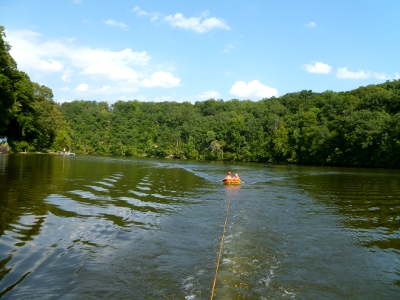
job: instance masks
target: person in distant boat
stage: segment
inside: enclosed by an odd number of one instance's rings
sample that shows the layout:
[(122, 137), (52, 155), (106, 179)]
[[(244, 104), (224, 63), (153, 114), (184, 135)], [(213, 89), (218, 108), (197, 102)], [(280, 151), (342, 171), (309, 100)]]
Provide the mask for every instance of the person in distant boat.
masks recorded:
[(232, 178), (235, 179), (240, 180), (239, 175), (238, 177), (238, 173), (235, 173), (234, 177)]
[(227, 172), (227, 174), (225, 178), (224, 179), (224, 180), (228, 180), (232, 179), (231, 172)]

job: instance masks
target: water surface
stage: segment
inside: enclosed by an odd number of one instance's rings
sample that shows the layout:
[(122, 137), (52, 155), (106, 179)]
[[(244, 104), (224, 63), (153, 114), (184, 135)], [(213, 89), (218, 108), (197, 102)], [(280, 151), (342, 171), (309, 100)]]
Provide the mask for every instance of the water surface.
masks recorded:
[[(86, 156), (24, 155), (0, 155), (0, 298), (8, 299), (210, 299), (227, 204), (230, 208), (214, 299), (398, 299), (400, 294), (400, 175), (398, 170), (360, 169), (257, 164), (118, 158)], [(227, 170), (239, 173), (244, 183), (238, 187), (225, 187), (220, 182)]]

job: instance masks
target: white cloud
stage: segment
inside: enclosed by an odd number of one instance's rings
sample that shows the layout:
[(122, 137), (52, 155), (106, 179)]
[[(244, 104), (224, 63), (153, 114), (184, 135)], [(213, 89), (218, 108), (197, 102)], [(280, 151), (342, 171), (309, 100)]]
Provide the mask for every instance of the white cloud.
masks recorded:
[[(13, 45), (11, 52), (20, 69), (32, 74), (44, 75), (50, 72), (59, 72), (61, 81), (68, 82), (77, 80), (89, 83), (91, 87), (89, 92), (98, 93), (109, 93), (121, 91), (130, 93), (144, 87), (148, 88), (161, 87), (165, 88), (179, 86), (180, 79), (172, 76), (170, 64), (159, 64), (155, 66), (149, 65), (151, 57), (146, 51), (136, 52), (129, 48), (119, 51), (113, 51), (106, 49), (96, 49), (86, 46), (76, 46), (74, 39), (63, 39), (40, 42), (41, 34), (27, 30), (6, 32), (8, 41)], [(72, 91), (88, 91), (88, 86), (81, 85)]]
[(149, 12), (142, 10), (139, 6), (135, 6), (132, 11), (136, 13), (139, 16), (149, 16), (151, 19), (151, 21), (156, 21), (163, 17), (163, 22), (167, 22), (170, 26), (184, 29), (188, 30), (192, 30), (199, 33), (203, 33), (211, 30), (215, 28), (220, 28), (226, 30), (231, 30), (224, 20), (213, 17), (209, 18), (206, 18), (209, 13), (208, 11), (204, 11), (199, 17), (193, 17), (185, 18), (182, 13), (177, 13), (173, 15), (169, 15), (164, 17), (162, 13), (158, 12)]
[(151, 58), (146, 51), (140, 52), (134, 52), (128, 48), (121, 51), (111, 51), (103, 49), (94, 49), (87, 47), (79, 47), (74, 49), (72, 53), (68, 55), (72, 61), (74, 65), (84, 68), (89, 74), (93, 74), (95, 69), (100, 74), (104, 74), (108, 71), (105, 69), (119, 69), (122, 73), (126, 72), (125, 68), (128, 68), (129, 65), (146, 66)]
[(235, 46), (235, 45), (231, 43), (232, 44), (226, 44), (224, 49), (223, 52), (225, 53), (229, 52), (236, 47)]
[(202, 18), (204, 15), (200, 17), (195, 17), (185, 18), (182, 13), (177, 13), (174, 15), (169, 15), (163, 19), (173, 27), (176, 27), (184, 29), (191, 30), (195, 31), (199, 33), (203, 33), (208, 31), (214, 28), (219, 28), (227, 30), (231, 30), (224, 20), (218, 19), (214, 17), (209, 18), (202, 20)]
[(173, 101), (173, 98), (170, 96), (160, 96), (162, 97), (158, 97), (154, 98), (155, 103), (156, 102), (160, 102)]
[(84, 83), (85, 84), (79, 84), (75, 89), (75, 91), (80, 92), (84, 92), (88, 91), (88, 84)]
[[(379, 73), (375, 72), (365, 71), (354, 72), (348, 71), (347, 67), (343, 67), (345, 68), (338, 68), (336, 76), (339, 78), (344, 79), (364, 79), (373, 77), (377, 79), (382, 81), (389, 80), (391, 76), (387, 76), (385, 73)], [(396, 73), (395, 73), (395, 74), (399, 75)]]
[(316, 62), (313, 64), (308, 64), (304, 65), (304, 67), (308, 72), (312, 73), (329, 74), (331, 71), (332, 67), (328, 65), (321, 62)]
[(151, 58), (146, 51), (139, 52), (135, 52), (128, 48), (121, 51), (111, 51), (104, 49), (95, 49), (85, 46), (77, 46), (73, 44), (74, 39), (66, 39), (54, 40), (42, 43), (38, 41), (40, 34), (28, 30), (24, 31), (19, 31), (7, 32), (7, 39), (12, 46), (11, 55), (15, 58), (19, 65), (23, 65), (24, 68), (29, 67), (39, 68), (34, 63), (42, 61), (53, 62), (58, 58), (62, 60), (67, 61), (74, 66), (83, 67), (100, 64), (111, 64), (120, 67), (128, 64), (141, 65), (147, 65)]
[(202, 92), (204, 93), (198, 95), (198, 98), (203, 100), (208, 99), (214, 98), (215, 99), (219, 99), (221, 98), (220, 94), (216, 91), (209, 90), (205, 92)]
[(123, 67), (114, 66), (107, 62), (99, 62), (101, 63), (91, 65), (84, 69), (82, 73), (90, 75), (101, 75), (105, 77), (110, 80), (116, 81), (121, 80), (125, 80), (131, 82), (136, 81), (139, 75), (132, 68), (121, 66)]
[(400, 74), (396, 72), (395, 73), (395, 77), (396, 81), (398, 79), (400, 79)]
[[(123, 90), (115, 86), (104, 85), (100, 87), (98, 86), (94, 88), (90, 88), (90, 92), (89, 90), (89, 86), (87, 86), (87, 90), (84, 90), (86, 88), (83, 84), (82, 88), (83, 90), (79, 90), (75, 89), (75, 91), (82, 92), (82, 91), (89, 92), (92, 94), (99, 95), (103, 95), (103, 96), (107, 95), (108, 97), (112, 97), (113, 94), (117, 93), (122, 91)], [(128, 91), (130, 92), (134, 91), (133, 89), (132, 91)]]
[(278, 92), (275, 88), (271, 88), (262, 84), (257, 80), (253, 80), (247, 84), (243, 81), (239, 81), (234, 84), (231, 88), (229, 93), (234, 96), (240, 98), (258, 98), (256, 99), (264, 98), (268, 98), (273, 96), (277, 96)]
[(358, 71), (360, 72), (354, 72), (348, 71), (347, 67), (343, 67), (345, 68), (339, 68), (338, 67), (336, 76), (339, 78), (344, 79), (365, 79), (371, 77), (371, 76), (370, 72)]
[[(70, 81), (72, 74), (78, 69), (77, 73), (84, 75), (100, 76), (112, 80), (126, 80), (130, 82), (135, 81), (139, 75), (131, 67), (143, 66), (147, 66), (151, 58), (146, 51), (139, 52), (135, 52), (128, 48), (121, 51), (111, 51), (104, 49), (95, 49), (85, 46), (77, 46), (73, 44), (73, 40), (55, 40), (42, 43), (38, 41), (40, 34), (30, 31), (18, 31), (16, 32), (7, 32), (7, 38), (13, 46), (11, 52), (11, 54), (17, 62), (20, 69), (29, 72), (37, 73), (46, 72), (61, 72), (63, 69), (63, 64), (67, 66), (60, 78), (64, 81)], [(145, 73), (141, 76), (145, 77)]]
[(131, 11), (136, 12), (137, 12), (138, 15), (148, 15), (148, 13), (146, 11), (142, 10), (141, 10), (139, 6), (135, 6), (133, 10)]
[[(88, 46), (77, 45), (75, 40), (65, 38), (54, 40), (43, 41), (43, 37), (39, 33), (28, 30), (21, 31), (6, 31), (7, 40), (12, 45), (11, 54), (18, 64), (18, 68), (28, 73), (35, 82), (39, 77), (41, 83), (51, 86), (55, 89), (55, 99), (67, 99), (76, 97), (76, 94), (84, 93), (88, 96), (101, 95), (111, 98), (124, 94), (131, 98), (136, 96), (139, 90), (145, 88), (170, 88), (179, 86), (181, 79), (173, 75), (175, 70), (172, 62), (165, 63), (161, 62), (156, 65), (150, 63), (152, 58), (146, 51), (138, 52), (128, 48), (118, 51), (99, 48), (92, 48)], [(65, 86), (66, 81), (70, 87), (76, 87), (68, 89)]]
[(62, 64), (58, 61), (54, 60), (44, 61), (46, 60), (41, 60), (38, 66), (39, 70), (47, 72), (58, 72), (62, 70), (63, 68)]
[(147, 12), (141, 9), (140, 8), (139, 6), (135, 6), (133, 10), (132, 11), (137, 13), (138, 16), (148, 16), (152, 17), (150, 19), (151, 21), (155, 21), (158, 20), (161, 14), (157, 12)]
[(180, 78), (175, 78), (171, 73), (160, 71), (153, 73), (150, 79), (147, 79), (147, 78), (142, 81), (142, 85), (149, 88), (154, 87), (164, 87), (166, 88), (178, 86), (180, 82)]
[(159, 19), (159, 14), (155, 13), (154, 13), (151, 18), (150, 20), (153, 21), (155, 21)]
[(376, 78), (382, 81), (388, 80), (390, 78), (384, 73), (378, 73), (374, 72), (373, 75)]
[(110, 20), (103, 20), (103, 23), (110, 26), (116, 26), (120, 27), (125, 30), (129, 28), (129, 26), (128, 26), (122, 22), (118, 22), (114, 20), (108, 19)]
[(74, 72), (73, 70), (69, 69), (67, 71), (66, 69), (61, 77), (62, 80), (66, 82), (70, 82), (71, 77)]
[(58, 60), (53, 57), (49, 57), (45, 55), (46, 50), (39, 47), (32, 46), (33, 42), (34, 44), (40, 36), (40, 34), (29, 30), (24, 30), (20, 31), (6, 31), (7, 39), (12, 46), (10, 53), (17, 62), (19, 68), (25, 70), (25, 71), (34, 70), (38, 72), (61, 72), (63, 69), (63, 64)]
[(313, 27), (311, 28), (316, 27), (316, 23), (314, 22), (309, 22), (311, 23), (307, 23), (306, 26), (309, 27)]
[(79, 4), (83, 3), (82, 2), (82, 0), (74, 0), (74, 3)]

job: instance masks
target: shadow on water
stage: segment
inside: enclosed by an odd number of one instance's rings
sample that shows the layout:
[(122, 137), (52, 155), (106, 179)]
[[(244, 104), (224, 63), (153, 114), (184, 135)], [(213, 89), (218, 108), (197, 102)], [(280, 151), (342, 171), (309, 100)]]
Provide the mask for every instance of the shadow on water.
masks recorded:
[[(39, 234), (46, 217), (46, 206), (44, 200), (37, 200), (37, 194), (45, 195), (46, 186), (50, 186), (54, 183), (51, 175), (52, 165), (52, 159), (32, 160), (24, 155), (19, 156), (15, 155), (0, 155), (1, 172), (0, 175), (0, 297), (11, 290), (32, 272), (28, 269), (15, 276), (12, 274), (14, 262), (15, 252), (33, 240)], [(3, 284), (5, 276), (14, 278)]]

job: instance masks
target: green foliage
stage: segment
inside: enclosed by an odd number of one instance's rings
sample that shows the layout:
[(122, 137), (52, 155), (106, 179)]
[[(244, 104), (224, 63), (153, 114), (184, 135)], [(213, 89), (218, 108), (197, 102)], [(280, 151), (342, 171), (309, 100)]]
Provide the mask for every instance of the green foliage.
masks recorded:
[(17, 71), (17, 67), (16, 63), (9, 53), (11, 46), (3, 39), (6, 37), (3, 26), (0, 26), (0, 110), (1, 114), (0, 123), (0, 133), (4, 134), (13, 115), (12, 108), (15, 101), (15, 85), (18, 81)]
[(51, 147), (56, 136), (56, 132), (66, 127), (65, 119), (58, 109), (56, 104), (53, 100), (53, 95), (51, 89), (32, 82), (27, 74), (17, 69), (17, 65), (9, 53), (11, 47), (8, 43), (4, 41), (5, 36), (4, 27), (0, 26), (0, 110), (1, 114), (0, 123), (0, 133), (7, 136), (10, 147), (12, 151), (42, 151)]
[(12, 116), (5, 133), (8, 137), (10, 146), (13, 151), (40, 151), (51, 148), (58, 132), (62, 130), (68, 131), (65, 120), (54, 101), (52, 92), (48, 87), (39, 85), (30, 81), (29, 77), (24, 73), (19, 71), (19, 80), (15, 85), (15, 101), (12, 108)]
[(54, 139), (53, 146), (52, 148), (56, 150), (63, 151), (64, 149), (68, 150), (72, 148), (71, 147), (72, 140), (70, 135), (66, 128), (61, 128), (63, 129), (58, 129), (55, 131), (55, 135)]
[(198, 159), (257, 161), (366, 166), (399, 167), (398, 153), (400, 144), (399, 116), (397, 106), (397, 91), (391, 90), (385, 91), (369, 88), (370, 94), (364, 90), (360, 93), (355, 92), (339, 93), (328, 91), (320, 94), (307, 91), (283, 96), (277, 99), (264, 99), (258, 102), (231, 100), (232, 101), (212, 100), (193, 104), (187, 103), (148, 103), (135, 100), (126, 102), (120, 101), (111, 106), (107, 104), (81, 100), (63, 104), (59, 107), (73, 133), (59, 133), (55, 144), (71, 144), (71, 149), (77, 152), (110, 155), (168, 157)]
[(163, 157), (221, 160), (257, 161), (288, 163), (321, 164), (400, 168), (400, 123), (399, 100), (400, 85), (397, 80), (380, 85), (364, 87), (352, 91), (338, 93), (331, 91), (316, 93), (309, 91), (288, 94), (279, 98), (263, 99), (257, 102), (233, 100), (227, 101), (212, 99), (194, 104), (169, 102), (159, 103), (132, 101), (119, 101), (111, 106), (107, 104), (81, 100), (62, 104), (60, 109), (73, 133), (63, 136), (72, 136), (71, 147), (77, 152), (116, 155)]

